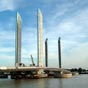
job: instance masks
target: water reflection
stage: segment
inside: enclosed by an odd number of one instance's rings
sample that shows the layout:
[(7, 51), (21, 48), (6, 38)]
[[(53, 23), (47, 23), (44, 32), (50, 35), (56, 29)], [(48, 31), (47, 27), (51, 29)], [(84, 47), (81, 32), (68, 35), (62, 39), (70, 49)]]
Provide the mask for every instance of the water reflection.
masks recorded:
[(40, 88), (45, 88), (45, 83), (44, 79), (38, 79), (37, 83), (38, 81), (37, 85), (38, 84), (37, 86)]
[(56, 78), (52, 78), (38, 79), (21, 79), (17, 80), (7, 79), (0, 79), (0, 88), (88, 88), (88, 75), (82, 75), (78, 76), (75, 76), (69, 79), (64, 79)]
[(19, 79), (18, 80), (14, 80), (13, 79), (14, 83), (15, 88), (21, 88), (21, 81), (23, 81)]
[(59, 79), (59, 85), (60, 83), (59, 87), (62, 88), (63, 88), (63, 80), (61, 79)]
[(52, 78), (48, 79), (50, 78), (46, 78), (44, 79), (40, 79), (36, 82), (39, 83), (36, 85), (40, 88), (63, 88), (63, 79), (61, 79), (57, 78), (57, 79)]

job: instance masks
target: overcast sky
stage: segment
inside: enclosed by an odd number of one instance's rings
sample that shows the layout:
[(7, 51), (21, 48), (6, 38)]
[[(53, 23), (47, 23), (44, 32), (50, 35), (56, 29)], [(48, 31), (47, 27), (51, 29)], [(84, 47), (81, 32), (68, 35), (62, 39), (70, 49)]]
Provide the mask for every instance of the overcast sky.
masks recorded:
[[(43, 16), (43, 31), (44, 35), (43, 38), (45, 42), (46, 37), (48, 40), (49, 60), (49, 66), (52, 67), (58, 67), (58, 37), (61, 37), (62, 63), (62, 67), (65, 68), (80, 68), (78, 67), (87, 68), (88, 66), (88, 23), (88, 0), (35, 0), (0, 0), (0, 66), (14, 66), (15, 60), (15, 41), (16, 21), (16, 13), (19, 12), (22, 18), (22, 62), (26, 64), (28, 67), (31, 63), (30, 54), (32, 54), (35, 62), (37, 65), (37, 10), (39, 7), (41, 11)], [(43, 43), (44, 47), (46, 46)], [(45, 58), (45, 53), (44, 56)]]

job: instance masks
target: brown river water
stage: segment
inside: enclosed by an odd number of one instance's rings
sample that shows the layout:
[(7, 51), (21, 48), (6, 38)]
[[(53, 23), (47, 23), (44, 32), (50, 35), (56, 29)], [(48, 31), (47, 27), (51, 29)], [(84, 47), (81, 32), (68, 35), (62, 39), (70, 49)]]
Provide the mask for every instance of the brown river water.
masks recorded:
[(0, 88), (88, 88), (88, 73), (87, 75), (83, 75), (75, 76), (71, 78), (66, 78), (68, 79), (64, 78), (60, 79), (61, 78), (49, 78), (35, 79), (17, 79), (19, 80), (15, 79), (0, 79)]

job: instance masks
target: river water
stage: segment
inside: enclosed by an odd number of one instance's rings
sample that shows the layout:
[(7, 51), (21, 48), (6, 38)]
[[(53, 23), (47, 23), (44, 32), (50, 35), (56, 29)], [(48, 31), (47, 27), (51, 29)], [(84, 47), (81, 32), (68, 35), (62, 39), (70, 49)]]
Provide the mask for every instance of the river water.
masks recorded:
[(83, 75), (75, 76), (71, 78), (66, 79), (66, 78), (61, 79), (59, 78), (49, 78), (35, 79), (21, 79), (17, 80), (11, 79), (0, 79), (0, 88), (88, 88), (88, 73), (87, 75)]

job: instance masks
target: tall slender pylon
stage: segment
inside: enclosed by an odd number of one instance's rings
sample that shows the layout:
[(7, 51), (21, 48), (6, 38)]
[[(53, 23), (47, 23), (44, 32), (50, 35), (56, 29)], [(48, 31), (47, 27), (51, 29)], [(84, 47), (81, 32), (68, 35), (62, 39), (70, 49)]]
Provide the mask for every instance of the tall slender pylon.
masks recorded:
[(58, 54), (59, 64), (59, 68), (61, 68), (61, 40), (60, 42), (61, 38), (59, 36), (58, 41)]
[(38, 55), (38, 66), (41, 67), (43, 66), (43, 17), (41, 12), (39, 8), (38, 11), (38, 15), (37, 13), (38, 17), (37, 15), (38, 19), (37, 17), (38, 24), (37, 22), (37, 47), (38, 51), (37, 49)]
[(47, 43), (48, 39), (46, 37), (45, 44), (45, 66), (48, 67), (48, 41)]
[(19, 65), (21, 62), (21, 30), (22, 20), (20, 15), (17, 11), (16, 23), (17, 23), (16, 36), (16, 38), (15, 43), (16, 41), (15, 50), (15, 66), (19, 66)]

